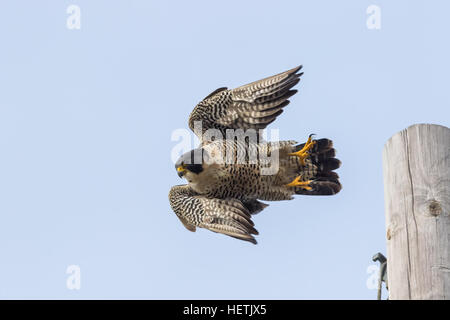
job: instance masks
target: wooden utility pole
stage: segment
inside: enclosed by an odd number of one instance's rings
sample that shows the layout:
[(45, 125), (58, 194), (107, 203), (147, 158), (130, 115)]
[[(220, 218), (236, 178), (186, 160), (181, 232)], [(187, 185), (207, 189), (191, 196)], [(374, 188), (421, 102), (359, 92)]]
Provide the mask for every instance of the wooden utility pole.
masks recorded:
[(427, 124), (418, 124), (409, 127), (390, 138), (384, 147), (383, 158), (387, 247), (387, 263), (389, 287), (389, 299), (450, 299), (450, 129), (444, 126)]

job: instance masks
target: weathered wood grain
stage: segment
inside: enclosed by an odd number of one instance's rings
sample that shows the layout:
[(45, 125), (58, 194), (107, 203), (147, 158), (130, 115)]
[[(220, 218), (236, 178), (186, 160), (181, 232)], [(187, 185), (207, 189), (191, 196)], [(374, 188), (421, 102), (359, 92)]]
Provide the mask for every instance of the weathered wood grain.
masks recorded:
[(450, 129), (441, 125), (419, 124), (410, 127), (396, 134), (386, 142), (383, 152), (383, 166), (385, 193), (385, 207), (388, 265), (389, 299), (450, 299)]

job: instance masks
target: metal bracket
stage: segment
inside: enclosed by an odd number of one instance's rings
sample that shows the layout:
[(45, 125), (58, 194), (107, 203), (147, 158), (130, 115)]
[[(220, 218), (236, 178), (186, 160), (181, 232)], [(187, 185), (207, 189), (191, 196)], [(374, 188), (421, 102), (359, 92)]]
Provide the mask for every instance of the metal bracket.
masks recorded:
[(387, 261), (386, 257), (381, 253), (379, 252), (373, 256), (372, 259), (374, 262), (379, 261), (380, 263), (380, 268), (378, 284), (378, 288), (377, 299), (381, 300), (382, 281), (383, 282), (385, 282), (386, 290), (389, 290), (388, 287), (387, 262)]

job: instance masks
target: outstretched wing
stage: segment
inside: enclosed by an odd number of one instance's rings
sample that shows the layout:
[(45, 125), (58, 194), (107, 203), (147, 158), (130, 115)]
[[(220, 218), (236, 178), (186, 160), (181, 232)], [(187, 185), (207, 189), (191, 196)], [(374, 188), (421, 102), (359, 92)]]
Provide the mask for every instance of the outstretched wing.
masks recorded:
[[(200, 138), (207, 129), (219, 129), (225, 138), (226, 129), (263, 129), (272, 122), (283, 112), (283, 108), (289, 104), (289, 98), (297, 92), (297, 90), (291, 90), (300, 80), (300, 76), (304, 73), (297, 73), (303, 67), (300, 66), (279, 74), (230, 90), (226, 88), (220, 88), (216, 90), (209, 95), (196, 106), (189, 117), (189, 126)], [(201, 123), (201, 129), (195, 125)]]
[(256, 239), (252, 236), (259, 234), (254, 227), (249, 210), (238, 200), (234, 199), (221, 199), (207, 198), (198, 194), (191, 188), (187, 185), (173, 186), (169, 194), (169, 200), (173, 210), (186, 228), (194, 233), (197, 227), (205, 228), (212, 231), (220, 233), (256, 244)]

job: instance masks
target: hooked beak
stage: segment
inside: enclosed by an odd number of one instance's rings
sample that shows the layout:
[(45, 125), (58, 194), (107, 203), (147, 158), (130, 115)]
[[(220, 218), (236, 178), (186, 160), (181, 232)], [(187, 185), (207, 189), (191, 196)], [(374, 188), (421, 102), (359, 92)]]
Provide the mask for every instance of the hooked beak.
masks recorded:
[(180, 166), (178, 167), (177, 168), (177, 172), (179, 177), (182, 178), (186, 171), (187, 170), (183, 167), (185, 166)]

